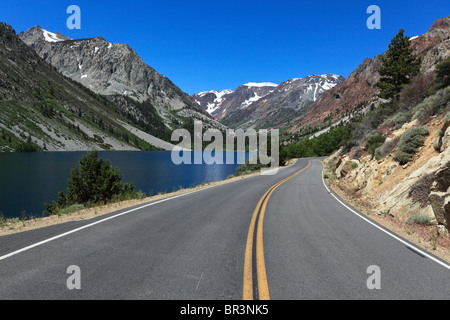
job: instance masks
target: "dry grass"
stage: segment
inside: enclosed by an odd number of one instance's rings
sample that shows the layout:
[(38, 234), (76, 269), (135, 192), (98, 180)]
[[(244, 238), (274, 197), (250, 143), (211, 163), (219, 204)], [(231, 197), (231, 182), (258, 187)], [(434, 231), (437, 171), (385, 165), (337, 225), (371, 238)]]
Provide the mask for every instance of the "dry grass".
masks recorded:
[(432, 174), (428, 174), (423, 176), (411, 187), (409, 194), (409, 198), (410, 196), (414, 202), (418, 202), (419, 203), (424, 207), (430, 204), (429, 196), (430, 194), (432, 185), (434, 181), (434, 177)]

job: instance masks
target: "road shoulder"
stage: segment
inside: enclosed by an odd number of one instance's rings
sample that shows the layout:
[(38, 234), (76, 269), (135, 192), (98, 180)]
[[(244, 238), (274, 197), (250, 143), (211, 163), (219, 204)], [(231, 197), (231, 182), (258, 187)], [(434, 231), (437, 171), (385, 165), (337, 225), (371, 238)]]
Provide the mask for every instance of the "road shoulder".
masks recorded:
[[(374, 213), (370, 205), (365, 202), (363, 198), (354, 198), (350, 196), (348, 190), (344, 190), (331, 180), (327, 179), (323, 179), (326, 186), (345, 202), (367, 218), (398, 236), (408, 241), (429, 254), (435, 256), (450, 265), (450, 241), (449, 236), (441, 236), (443, 245), (440, 244), (433, 235), (434, 231), (431, 227), (427, 227), (409, 224), (400, 221), (389, 215)], [(331, 173), (327, 171), (326, 166), (325, 166), (323, 174), (331, 177)], [(321, 161), (323, 166), (323, 161)]]

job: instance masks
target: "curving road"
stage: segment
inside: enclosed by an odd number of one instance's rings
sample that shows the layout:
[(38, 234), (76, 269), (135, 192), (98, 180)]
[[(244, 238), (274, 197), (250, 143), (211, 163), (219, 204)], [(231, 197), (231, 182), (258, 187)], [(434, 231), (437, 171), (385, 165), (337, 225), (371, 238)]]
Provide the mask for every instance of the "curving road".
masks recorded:
[[(120, 211), (88, 221), (73, 222), (0, 238), (0, 299), (179, 299), (184, 300), (255, 299), (449, 299), (450, 266), (386, 231), (369, 220), (358, 215), (357, 211), (344, 205), (338, 197), (328, 191), (322, 179), (322, 163), (317, 159), (300, 159), (295, 165), (281, 170), (275, 176), (258, 176), (224, 184), (139, 207)], [(77, 265), (81, 273), (81, 289), (69, 290), (66, 285), (68, 277), (67, 267)], [(377, 277), (375, 281), (368, 271), (369, 266), (378, 266)], [(370, 277), (370, 283), (378, 283), (381, 289), (369, 289), (367, 283)]]

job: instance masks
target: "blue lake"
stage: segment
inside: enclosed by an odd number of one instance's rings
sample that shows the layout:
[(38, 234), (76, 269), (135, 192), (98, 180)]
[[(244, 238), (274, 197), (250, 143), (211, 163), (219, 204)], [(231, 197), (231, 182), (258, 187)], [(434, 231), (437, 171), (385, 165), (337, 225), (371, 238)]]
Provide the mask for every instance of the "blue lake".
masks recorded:
[[(66, 190), (71, 171), (78, 163), (80, 159), (87, 152), (50, 152), (46, 153), (0, 153), (0, 213), (6, 217), (21, 217), (24, 211), (29, 216), (41, 216), (45, 210), (44, 202), (51, 202), (57, 199), (58, 192)], [(234, 153), (234, 164), (193, 164), (189, 165), (185, 164), (176, 165), (171, 161), (171, 151), (130, 152), (124, 151), (98, 152), (99, 157), (109, 160), (113, 166), (119, 169), (124, 182), (133, 182), (136, 190), (140, 190), (148, 195), (156, 194), (160, 192), (170, 192), (180, 187), (187, 188), (209, 181), (217, 181), (226, 179), (230, 174), (234, 174), (237, 167), (237, 153)]]

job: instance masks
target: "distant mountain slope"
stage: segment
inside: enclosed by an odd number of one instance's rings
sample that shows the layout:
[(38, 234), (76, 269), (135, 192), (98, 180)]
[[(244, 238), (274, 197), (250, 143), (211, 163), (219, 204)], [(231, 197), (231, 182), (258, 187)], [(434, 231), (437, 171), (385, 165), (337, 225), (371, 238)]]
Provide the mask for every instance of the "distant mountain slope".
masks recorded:
[[(224, 126), (215, 121), (189, 96), (172, 83), (168, 78), (160, 74), (144, 62), (132, 48), (125, 44), (112, 44), (101, 37), (73, 40), (58, 33), (52, 33), (36, 25), (25, 32), (20, 33), (19, 37), (32, 48), (47, 62), (54, 66), (64, 75), (80, 83), (95, 92), (110, 97), (123, 111), (135, 117), (145, 123), (145, 111), (142, 107), (143, 103), (154, 107), (168, 128), (172, 130), (184, 123), (197, 119), (204, 121), (210, 126), (224, 129)], [(123, 96), (121, 98), (111, 98), (117, 95)], [(130, 101), (123, 97), (131, 98)]]
[[(131, 150), (146, 149), (158, 144), (156, 137), (154, 143), (146, 142), (120, 124), (129, 122), (118, 107), (105, 98), (64, 76), (38, 56), (36, 52), (19, 39), (12, 27), (4, 23), (0, 23), (0, 151), (8, 151), (34, 149), (53, 151), (98, 150)], [(164, 129), (164, 125), (161, 120), (152, 127), (155, 131)], [(56, 34), (47, 34), (47, 38), (57, 42), (60, 36)], [(149, 114), (157, 115), (156, 110), (149, 110)]]
[(230, 90), (218, 91), (214, 90), (193, 95), (193, 97), (201, 107), (209, 112), (214, 118), (219, 120), (224, 118), (226, 115), (235, 111), (244, 109), (254, 102), (260, 99), (273, 91), (278, 86), (275, 84), (266, 82), (264, 83), (257, 83), (251, 82), (237, 88), (235, 91)]
[[(379, 90), (375, 85), (380, 77), (378, 70), (381, 66), (381, 54), (373, 59), (367, 58), (355, 69), (346, 80), (324, 94), (306, 114), (301, 115), (295, 119), (295, 124), (288, 130), (291, 134), (299, 131), (305, 127), (313, 127), (324, 124), (325, 120), (330, 121), (338, 120), (351, 112), (361, 105), (371, 100)], [(436, 21), (425, 34), (413, 38), (411, 46), (415, 54), (422, 59), (421, 73), (424, 74), (434, 69), (435, 65), (450, 53), (450, 15)]]
[(236, 109), (229, 112), (221, 119), (222, 123), (230, 127), (249, 128), (263, 128), (276, 127), (278, 128), (289, 125), (294, 115), (301, 113), (303, 109), (319, 99), (322, 94), (344, 80), (342, 76), (331, 74), (325, 75), (311, 75), (304, 78), (291, 79), (282, 83), (265, 96), (256, 100), (244, 108)]

